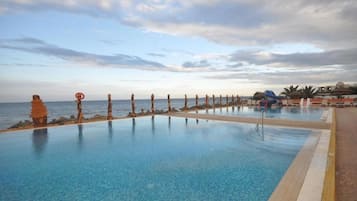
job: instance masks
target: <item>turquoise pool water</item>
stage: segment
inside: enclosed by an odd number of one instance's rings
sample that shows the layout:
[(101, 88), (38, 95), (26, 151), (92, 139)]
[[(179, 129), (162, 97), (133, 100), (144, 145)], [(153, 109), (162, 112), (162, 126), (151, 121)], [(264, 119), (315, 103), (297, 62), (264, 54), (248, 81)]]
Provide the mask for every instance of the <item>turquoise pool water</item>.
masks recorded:
[[(267, 118), (289, 119), (291, 120), (314, 121), (322, 121), (321, 118), (323, 112), (328, 109), (316, 107), (303, 108), (297, 107), (280, 107), (278, 108), (267, 108), (264, 112), (264, 116)], [(243, 106), (245, 107), (228, 107), (216, 108), (215, 110), (211, 109), (207, 110), (199, 110), (198, 113), (206, 114), (225, 115), (231, 116), (254, 117), (261, 117), (262, 110), (261, 107), (249, 107)]]
[(19, 200), (23, 201), (52, 200), (114, 200), (129, 201), (134, 200), (151, 201), (236, 200), (268, 200), (273, 191), (311, 131), (269, 127), (264, 128), (264, 136), (254, 125), (226, 123), (202, 120), (175, 118), (170, 118), (163, 116), (156, 116), (153, 120), (149, 117), (113, 121), (61, 127), (30, 131), (24, 131), (0, 135), (0, 201), (6, 201)]

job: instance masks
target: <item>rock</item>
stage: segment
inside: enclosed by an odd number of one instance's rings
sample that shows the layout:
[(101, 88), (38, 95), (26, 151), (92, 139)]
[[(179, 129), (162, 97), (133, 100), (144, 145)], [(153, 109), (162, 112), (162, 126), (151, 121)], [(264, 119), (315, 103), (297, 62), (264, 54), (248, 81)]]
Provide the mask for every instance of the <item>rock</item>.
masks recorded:
[(24, 120), (26, 121), (20, 121), (17, 123), (9, 127), (9, 129), (18, 128), (23, 128), (29, 126), (33, 125), (32, 124), (32, 122), (28, 120)]
[(67, 118), (62, 116), (62, 117), (57, 118), (59, 119), (52, 119), (50, 123), (48, 124), (56, 124), (63, 125), (67, 122), (71, 120)]

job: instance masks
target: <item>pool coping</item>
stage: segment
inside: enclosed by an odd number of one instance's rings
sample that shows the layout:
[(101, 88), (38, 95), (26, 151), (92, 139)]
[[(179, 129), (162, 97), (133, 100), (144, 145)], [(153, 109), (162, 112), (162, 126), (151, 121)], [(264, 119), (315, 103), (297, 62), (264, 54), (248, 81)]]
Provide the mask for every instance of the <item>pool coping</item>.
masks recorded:
[(308, 170), (305, 176), (304, 182), (301, 188), (297, 201), (316, 200), (320, 200), (322, 199), (324, 184), (325, 177), (325, 173), (327, 168), (328, 156), (328, 152), (330, 140), (331, 135), (329, 130), (322, 130), (319, 141), (316, 147)]
[(268, 201), (282, 201), (297, 200), (298, 196), (299, 196), (300, 190), (303, 185), (305, 178), (305, 176), (309, 168), (312, 158), (314, 151), (321, 136), (319, 132), (314, 131), (306, 140), (303, 146), (298, 153), (295, 158), (292, 162), (282, 178), (271, 195)]
[[(257, 123), (261, 124), (261, 119), (248, 117), (230, 116), (217, 115), (205, 114), (194, 113), (180, 112), (174, 112), (176, 113), (166, 114), (161, 114), (167, 116), (182, 117), (189, 118), (202, 119), (211, 120), (236, 122), (249, 123), (257, 124)], [(297, 128), (295, 127), (310, 129), (330, 129), (331, 123), (314, 121), (310, 121), (290, 120), (280, 119), (264, 118), (263, 121), (264, 124), (271, 125), (288, 127), (292, 127)]]

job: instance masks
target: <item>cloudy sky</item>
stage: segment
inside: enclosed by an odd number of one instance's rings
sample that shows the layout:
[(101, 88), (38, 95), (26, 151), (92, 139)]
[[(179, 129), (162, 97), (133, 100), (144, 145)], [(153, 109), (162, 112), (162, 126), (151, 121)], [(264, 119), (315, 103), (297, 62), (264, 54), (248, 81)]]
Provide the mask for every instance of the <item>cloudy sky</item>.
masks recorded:
[(256, 91), (271, 89), (278, 93), (285, 87), (292, 84), (321, 86), (338, 82), (357, 83), (357, 1), (349, 0), (297, 0), (293, 1), (277, 0), (204, 0), (177, 1), (173, 0), (125, 0), (119, 1), (103, 0), (0, 0), (0, 102), (17, 101), (29, 101), (33, 94), (40, 94), (45, 101), (64, 100), (73, 100), (75, 91), (83, 91), (90, 100), (106, 99), (106, 93), (112, 93), (113, 99), (128, 99), (133, 92), (139, 98), (148, 98), (151, 93), (155, 93), (157, 97), (165, 97), (168, 92), (174, 97), (182, 97), (186, 93), (192, 97), (196, 94), (230, 94), (251, 95)]

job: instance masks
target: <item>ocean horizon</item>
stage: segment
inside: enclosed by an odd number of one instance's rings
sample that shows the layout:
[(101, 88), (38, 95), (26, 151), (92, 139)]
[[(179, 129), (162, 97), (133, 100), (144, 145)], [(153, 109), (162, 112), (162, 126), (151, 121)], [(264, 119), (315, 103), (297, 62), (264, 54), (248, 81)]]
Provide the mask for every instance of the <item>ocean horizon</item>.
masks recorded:
[[(30, 117), (31, 109), (31, 101), (26, 102), (0, 103), (0, 130), (6, 129), (19, 122), (27, 120), (32, 121)], [(77, 116), (77, 106), (76, 101), (44, 101), (48, 111), (48, 121), (62, 117), (68, 118), (72, 115)], [(106, 116), (107, 112), (108, 100), (84, 100), (82, 103), (82, 107), (84, 118), (89, 118), (98, 115)], [(131, 100), (127, 99), (128, 100), (112, 100), (112, 113), (114, 117), (123, 117), (128, 115), (131, 110)], [(150, 99), (135, 99), (136, 107), (136, 111), (138, 114), (141, 110), (148, 111), (151, 107), (151, 103)], [(167, 111), (168, 106), (167, 99), (155, 99), (155, 110), (160, 110)], [(175, 98), (171, 100), (171, 107), (178, 110), (184, 106), (184, 98)], [(195, 98), (188, 98), (188, 107), (195, 106)], [(199, 105), (205, 104), (205, 98), (200, 97), (199, 100)], [(216, 97), (216, 104), (219, 100), (219, 97)], [(225, 96), (221, 102), (225, 103)], [(212, 103), (212, 98), (210, 98), (210, 103)], [(231, 101), (231, 95), (228, 100)]]

